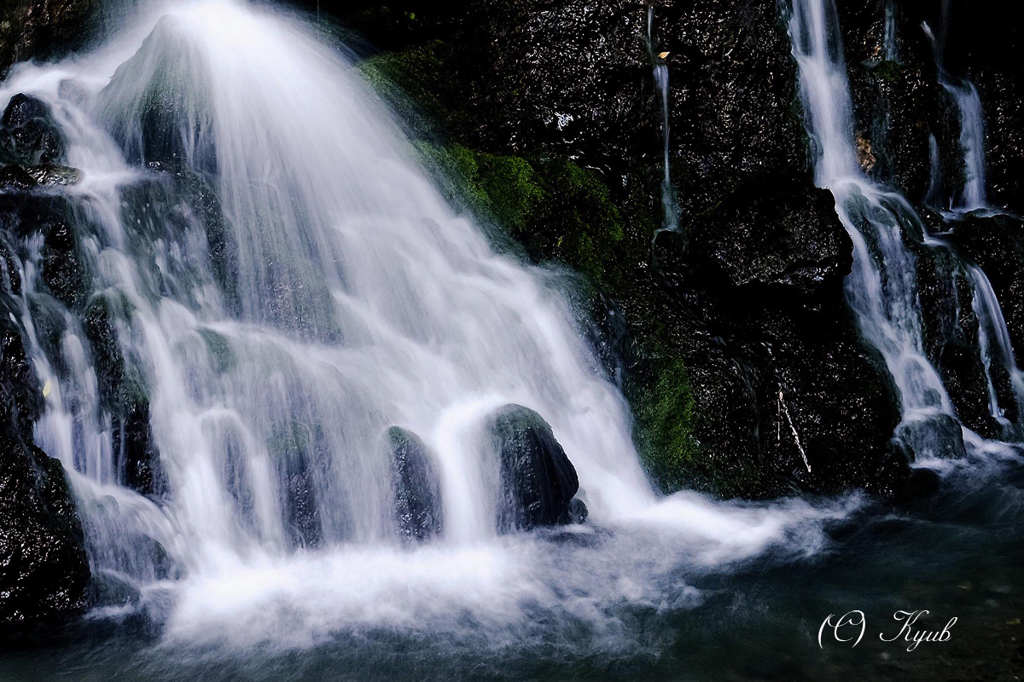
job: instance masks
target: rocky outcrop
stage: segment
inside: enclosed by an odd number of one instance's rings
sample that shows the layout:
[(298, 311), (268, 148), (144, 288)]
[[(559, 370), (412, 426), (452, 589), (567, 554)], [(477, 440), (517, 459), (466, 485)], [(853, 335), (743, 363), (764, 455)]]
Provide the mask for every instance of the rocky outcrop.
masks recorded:
[(500, 491), (497, 524), (500, 531), (525, 530), (535, 527), (569, 523), (583, 514), (578, 504), (570, 514), (570, 504), (579, 487), (576, 471), (553, 434), (550, 426), (539, 414), (522, 406), (507, 405), (490, 416), (489, 426), (494, 448), (500, 459), (499, 487)]
[(388, 432), (389, 449), (391, 456), (392, 483), (394, 496), (394, 518), (400, 538), (413, 540), (425, 540), (440, 534), (443, 527), (443, 511), (438, 470), (426, 445), (415, 433), (399, 427), (391, 427)]

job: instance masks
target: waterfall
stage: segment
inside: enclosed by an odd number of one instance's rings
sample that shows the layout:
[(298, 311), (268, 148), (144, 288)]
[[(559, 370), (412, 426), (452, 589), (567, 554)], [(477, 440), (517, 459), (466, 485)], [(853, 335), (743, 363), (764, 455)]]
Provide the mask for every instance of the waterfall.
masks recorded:
[[(64, 304), (39, 285), (47, 262), (41, 237), (29, 237), (19, 250), (23, 277), (22, 315), (30, 354), (44, 388), (45, 412), (36, 425), (36, 442), (65, 465), (79, 503), (93, 575), (133, 586), (144, 604), (165, 604), (172, 591), (169, 635), (310, 645), (325, 633), (348, 627), (478, 628), (534, 615), (523, 604), (600, 621), (600, 604), (621, 602), (623, 575), (637, 601), (663, 599), (653, 587), (681, 556), (701, 566), (733, 561), (785, 540), (811, 552), (821, 538), (794, 528), (839, 514), (800, 502), (732, 506), (688, 492), (657, 498), (636, 457), (627, 407), (578, 333), (569, 306), (545, 272), (495, 252), (480, 228), (446, 202), (418, 165), (414, 149), (341, 49), (323, 43), (304, 21), (235, 0), (180, 1), (153, 6), (96, 52), (53, 65), (20, 65), (0, 88), (0, 107), (22, 91), (47, 101), (69, 144), (67, 163), (81, 170), (82, 182), (66, 190), (82, 267), (91, 282), (84, 303)], [(631, 529), (593, 542), (548, 545), (542, 532), (500, 535), (495, 525), (498, 461), (487, 418), (508, 402), (532, 408), (546, 420), (575, 467), (591, 517), (582, 534), (594, 527)], [(424, 442), (444, 508), (444, 533), (421, 547), (404, 545), (395, 531), (387, 438), (393, 425), (412, 431)], [(127, 485), (140, 431), (150, 441), (158, 468), (146, 490)], [(135, 407), (116, 415), (110, 400)]]
[[(925, 457), (939, 447), (932, 438), (915, 437), (934, 416), (957, 416), (939, 374), (925, 356), (913, 252), (907, 242), (915, 239), (924, 249), (945, 251), (973, 284), (973, 305), (979, 319), (979, 344), (987, 368), (995, 357), (1010, 373), (1018, 397), (1020, 380), (1004, 319), (988, 280), (980, 269), (962, 263), (945, 242), (930, 236), (921, 219), (903, 197), (869, 182), (858, 166), (852, 141), (853, 133), (852, 110), (836, 10), (832, 0), (794, 0), (789, 28), (798, 65), (801, 91), (809, 133), (816, 157), (815, 172), (817, 185), (829, 188), (835, 196), (837, 212), (854, 243), (854, 265), (845, 282), (846, 295), (867, 341), (880, 351), (900, 393), (903, 416), (902, 432), (926, 451), (917, 454)], [(1002, 418), (990, 370), (986, 375), (992, 416)], [(954, 272), (939, 274), (951, 278)], [(933, 171), (938, 169), (933, 157)]]
[(960, 143), (964, 158), (964, 188), (954, 204), (954, 209), (965, 212), (986, 208), (985, 137), (982, 105), (976, 87), (969, 80), (957, 86), (942, 80), (943, 87), (951, 94), (958, 108), (960, 125)]
[(913, 214), (902, 199), (871, 184), (860, 170), (852, 140), (852, 109), (835, 7), (831, 0), (794, 0), (789, 28), (798, 65), (800, 84), (809, 130), (816, 156), (815, 175), (818, 186), (829, 188), (835, 196), (837, 212), (854, 243), (854, 265), (845, 283), (847, 297), (867, 341), (880, 351), (899, 391), (905, 421), (936, 413), (952, 415), (952, 404), (939, 376), (924, 354), (914, 267), (916, 261), (904, 242), (904, 231), (915, 223)]
[(668, 66), (664, 61), (665, 54), (656, 54), (653, 39), (654, 6), (650, 4), (648, 8), (647, 27), (647, 47), (653, 66), (653, 77), (659, 93), (662, 110), (663, 174), (661, 186), (661, 196), (663, 212), (663, 230), (672, 231), (677, 231), (679, 222), (678, 207), (671, 179), (670, 166), (670, 128), (669, 71)]
[(963, 187), (958, 196), (950, 198), (950, 207), (956, 214), (987, 208), (985, 158), (985, 134), (983, 109), (977, 89), (973, 83), (965, 79), (960, 82), (951, 79), (944, 66), (944, 55), (945, 41), (948, 29), (949, 2), (944, 0), (941, 21), (941, 32), (937, 37), (927, 22), (922, 23), (922, 28), (932, 47), (939, 83), (951, 97), (957, 108), (960, 127), (959, 141), (963, 157)]
[(1012, 426), (1004, 416), (1005, 411), (1000, 407), (992, 376), (993, 363), (999, 363), (1009, 375), (1010, 385), (1018, 415), (1024, 415), (1024, 376), (1018, 367), (1008, 328), (999, 303), (989, 280), (982, 270), (976, 266), (968, 266), (974, 290), (972, 306), (979, 323), (979, 348), (986, 372), (988, 387), (990, 413), (1006, 427)]

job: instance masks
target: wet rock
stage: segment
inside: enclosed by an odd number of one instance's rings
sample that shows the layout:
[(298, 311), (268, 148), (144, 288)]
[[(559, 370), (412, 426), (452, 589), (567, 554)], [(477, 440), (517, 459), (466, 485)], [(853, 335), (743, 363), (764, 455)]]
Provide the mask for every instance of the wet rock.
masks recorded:
[(911, 418), (901, 426), (896, 435), (910, 447), (917, 459), (929, 458), (958, 459), (966, 456), (962, 428), (955, 418), (944, 414), (935, 414)]
[(1018, 218), (1007, 215), (989, 215), (979, 212), (965, 216), (954, 224), (950, 238), (964, 255), (979, 265), (988, 277), (1002, 309), (1018, 359), (1024, 351), (1024, 223)]
[(90, 34), (91, 22), (96, 10), (101, 4), (98, 0), (5, 0), (0, 6), (0, 79), (4, 79), (11, 64), (33, 58), (44, 59), (56, 57), (80, 47)]
[(60, 164), (66, 159), (67, 141), (59, 126), (54, 119), (52, 110), (48, 104), (34, 97), (18, 93), (11, 100), (0, 119), (0, 149), (11, 160), (31, 166), (37, 166), (41, 164)]
[(792, 295), (813, 298), (827, 289), (833, 293), (852, 265), (852, 242), (835, 214), (835, 201), (830, 192), (813, 187), (810, 182), (759, 178), (730, 195), (704, 219), (694, 221), (689, 231), (691, 258), (709, 263), (724, 277), (729, 287), (777, 287), (792, 290)]
[(579, 487), (576, 471), (553, 434), (550, 427), (538, 413), (518, 405), (507, 405), (490, 416), (489, 427), (495, 449), (500, 459), (500, 498), (497, 523), (500, 531), (525, 530), (539, 526), (570, 523), (570, 503)]
[(581, 524), (585, 522), (589, 516), (589, 511), (586, 505), (581, 499), (574, 497), (569, 504), (568, 513), (570, 522), (574, 524)]
[(85, 589), (89, 579), (89, 566), (82, 544), (82, 530), (62, 465), (31, 444), (31, 425), (41, 409), (38, 381), (25, 355), (21, 340), (21, 331), (8, 315), (11, 311), (6, 298), (10, 291), (0, 291), (0, 627), (34, 621), (65, 618), (77, 612), (84, 604)]
[(0, 167), (0, 192), (19, 192), (28, 190), (36, 186), (36, 180), (19, 165), (15, 164), (9, 164), (4, 166)]
[(105, 409), (111, 416), (112, 428), (112, 443), (123, 484), (145, 495), (160, 494), (164, 489), (163, 473), (159, 465), (159, 453), (155, 445), (149, 418), (149, 400), (145, 386), (134, 366), (126, 361), (118, 340), (118, 321), (126, 319), (132, 313), (127, 299), (114, 295), (93, 297), (85, 311), (83, 325), (91, 350), (97, 373), (99, 393)]
[(81, 171), (71, 167), (48, 164), (49, 165), (32, 166), (25, 168), (25, 173), (34, 180), (37, 185), (47, 187), (56, 187), (69, 186), (77, 184), (81, 181)]
[(423, 540), (439, 535), (443, 527), (443, 510), (438, 472), (433, 460), (433, 456), (420, 438), (410, 431), (397, 427), (391, 427), (388, 431), (389, 447), (392, 459), (391, 464), (395, 519), (398, 531), (403, 538), (413, 540)]
[(108, 85), (99, 93), (97, 105), (106, 121), (109, 132), (121, 146), (130, 163), (145, 165), (155, 163), (176, 171), (187, 169), (216, 173), (216, 156), (209, 130), (212, 126), (206, 95), (197, 95), (204, 82), (203, 55), (193, 42), (181, 34), (181, 29), (173, 17), (165, 16), (160, 19), (137, 53), (117, 68)]
[(954, 178), (961, 160), (956, 138), (959, 125), (947, 97), (935, 79), (935, 75), (920, 66), (892, 61), (884, 61), (876, 63), (850, 63), (850, 82), (858, 144), (871, 160), (863, 169), (873, 179), (896, 187), (913, 201), (922, 201), (928, 192), (931, 180), (930, 156), (930, 134), (943, 143), (941, 159), (947, 163), (942, 177)]
[(914, 250), (918, 298), (921, 307), (922, 333), (925, 355), (940, 375), (958, 416), (966, 426), (986, 437), (997, 437), (1002, 428), (990, 414), (988, 390), (985, 367), (979, 349), (978, 338), (979, 322), (973, 308), (973, 289), (954, 252), (946, 248), (932, 248), (915, 243), (910, 246)]

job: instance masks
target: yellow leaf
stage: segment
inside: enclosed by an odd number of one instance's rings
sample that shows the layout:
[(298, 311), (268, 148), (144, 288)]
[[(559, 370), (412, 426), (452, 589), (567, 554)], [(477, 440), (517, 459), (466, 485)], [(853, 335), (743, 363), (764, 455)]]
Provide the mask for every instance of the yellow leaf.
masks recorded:
[(52, 390), (52, 386), (50, 381), (46, 381), (43, 387), (42, 393), (44, 397), (48, 397)]
[(669, 51), (665, 51), (658, 54), (658, 58), (660, 59), (664, 59), (671, 54), (670, 53)]

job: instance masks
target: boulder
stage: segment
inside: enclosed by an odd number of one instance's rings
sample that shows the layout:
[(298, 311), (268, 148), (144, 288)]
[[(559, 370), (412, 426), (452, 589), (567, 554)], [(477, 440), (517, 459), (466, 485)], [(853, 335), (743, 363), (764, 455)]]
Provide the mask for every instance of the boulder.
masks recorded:
[(518, 405), (507, 405), (490, 415), (489, 426), (493, 445), (500, 462), (500, 495), (497, 524), (500, 531), (526, 530), (539, 526), (571, 523), (570, 504), (579, 487), (576, 471), (552, 432), (550, 425), (536, 412)]
[(43, 164), (60, 164), (66, 160), (68, 142), (60, 127), (54, 119), (52, 110), (48, 104), (37, 98), (23, 94), (17, 94), (12, 98), (0, 119), (0, 151), (11, 160), (32, 166)]
[(391, 427), (388, 431), (389, 448), (391, 456), (391, 469), (394, 498), (394, 517), (398, 533), (404, 540), (425, 540), (440, 534), (443, 528), (443, 509), (439, 476), (432, 454), (424, 443), (414, 432), (398, 427)]

